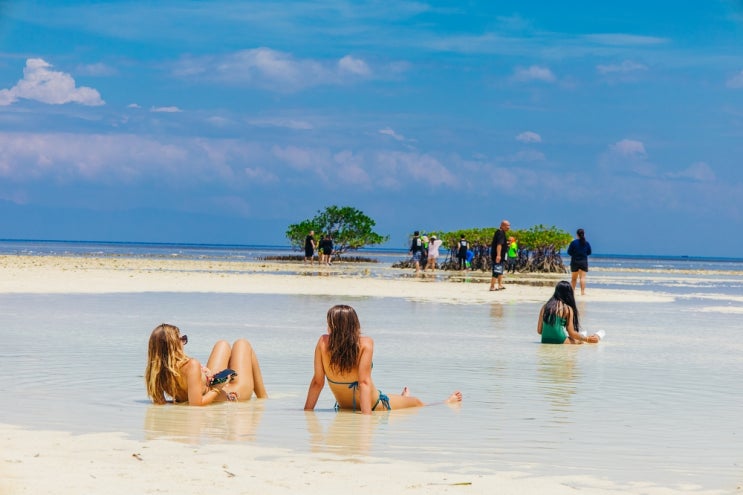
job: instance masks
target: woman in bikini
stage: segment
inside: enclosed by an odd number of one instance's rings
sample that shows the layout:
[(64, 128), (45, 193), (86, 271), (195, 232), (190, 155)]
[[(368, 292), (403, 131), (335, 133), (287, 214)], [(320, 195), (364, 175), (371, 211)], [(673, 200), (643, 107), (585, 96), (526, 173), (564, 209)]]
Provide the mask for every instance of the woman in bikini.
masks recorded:
[[(369, 414), (373, 411), (381, 411), (422, 406), (425, 404), (419, 399), (410, 395), (406, 386), (400, 395), (386, 395), (376, 388), (371, 377), (374, 342), (370, 337), (362, 336), (360, 322), (354, 309), (346, 305), (337, 305), (330, 308), (327, 314), (328, 333), (321, 336), (316, 346), (314, 358), (314, 374), (309, 386), (304, 410), (313, 410), (325, 383), (326, 378), (337, 403), (337, 408), (342, 409), (359, 410), (364, 414)], [(444, 402), (458, 402), (462, 400), (461, 392), (455, 392)]]
[(537, 333), (541, 335), (541, 342), (551, 344), (567, 344), (598, 343), (600, 339), (600, 333), (589, 336), (581, 334), (577, 307), (575, 301), (574, 292), (570, 283), (566, 281), (560, 281), (556, 285), (553, 295), (542, 308), (539, 314), (537, 329)]
[[(218, 341), (214, 346), (205, 367), (199, 361), (186, 355), (183, 349), (188, 340), (175, 325), (161, 324), (154, 329), (150, 336), (148, 348), (148, 360), (145, 372), (146, 387), (148, 395), (155, 404), (186, 402), (190, 405), (200, 406), (223, 401), (250, 400), (254, 392), (258, 398), (268, 398), (256, 354), (248, 341), (240, 338), (231, 347), (227, 341)], [(227, 382), (214, 385), (209, 384), (213, 375), (225, 369), (230, 369), (236, 372)]]

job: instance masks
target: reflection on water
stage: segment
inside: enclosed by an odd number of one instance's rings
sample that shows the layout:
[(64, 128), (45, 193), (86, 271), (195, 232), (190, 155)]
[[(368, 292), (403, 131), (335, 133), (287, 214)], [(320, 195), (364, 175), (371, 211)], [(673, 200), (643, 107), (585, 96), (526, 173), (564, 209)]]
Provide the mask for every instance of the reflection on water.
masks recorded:
[(223, 402), (207, 407), (189, 407), (185, 405), (150, 405), (146, 410), (144, 421), (144, 433), (146, 439), (165, 438), (190, 443), (200, 443), (205, 440), (248, 441), (254, 441), (256, 437), (256, 432), (265, 408), (265, 400), (253, 400), (233, 403)]
[(576, 392), (577, 384), (582, 381), (581, 373), (576, 367), (576, 348), (558, 345), (546, 345), (538, 345), (537, 352), (537, 385), (543, 392), (545, 398), (549, 403), (555, 421), (570, 423), (575, 423), (572, 399)]

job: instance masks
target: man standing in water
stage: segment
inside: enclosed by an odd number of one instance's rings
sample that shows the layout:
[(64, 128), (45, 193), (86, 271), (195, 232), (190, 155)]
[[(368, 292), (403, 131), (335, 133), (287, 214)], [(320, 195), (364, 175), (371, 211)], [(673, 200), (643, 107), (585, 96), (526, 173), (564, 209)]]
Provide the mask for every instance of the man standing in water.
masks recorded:
[(508, 247), (506, 234), (510, 228), (510, 221), (503, 219), (499, 228), (495, 231), (491, 245), (492, 276), (490, 286), (490, 291), (505, 290), (503, 283), (504, 263)]

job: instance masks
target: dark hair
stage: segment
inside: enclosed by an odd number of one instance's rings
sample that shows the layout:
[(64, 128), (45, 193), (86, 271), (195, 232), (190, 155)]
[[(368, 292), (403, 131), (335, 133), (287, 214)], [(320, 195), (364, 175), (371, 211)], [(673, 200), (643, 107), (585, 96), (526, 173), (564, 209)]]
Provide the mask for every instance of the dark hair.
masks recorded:
[(580, 228), (577, 231), (578, 238), (581, 245), (585, 245), (586, 241), (585, 237), (585, 233), (584, 229)]
[(566, 281), (561, 281), (556, 284), (554, 293), (544, 306), (543, 317), (543, 321), (551, 325), (555, 323), (556, 317), (559, 316), (561, 303), (568, 306), (573, 310), (573, 327), (576, 332), (580, 332), (579, 323), (579, 315), (574, 296), (574, 292), (570, 283)]
[(419, 235), (419, 231), (417, 229), (415, 232), (414, 230), (414, 235), (417, 236)]
[(329, 330), (329, 342), (328, 349), (330, 356), (330, 366), (336, 371), (340, 373), (349, 373), (358, 365), (360, 333), (360, 323), (357, 315), (355, 311), (352, 307), (345, 305), (335, 305), (328, 310), (327, 317), (327, 322)]

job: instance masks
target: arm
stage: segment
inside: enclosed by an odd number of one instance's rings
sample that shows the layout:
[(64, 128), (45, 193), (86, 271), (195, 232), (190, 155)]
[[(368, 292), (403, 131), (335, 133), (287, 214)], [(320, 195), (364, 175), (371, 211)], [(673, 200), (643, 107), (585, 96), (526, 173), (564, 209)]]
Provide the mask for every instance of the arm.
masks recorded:
[(224, 383), (207, 389), (206, 393), (202, 393), (203, 388), (202, 377), (202, 372), (200, 363), (195, 359), (190, 359), (183, 367), (182, 369), (186, 377), (188, 400), (189, 405), (202, 406), (213, 403), (221, 393), (221, 389), (224, 385)]
[(586, 242), (587, 247), (586, 251), (586, 255), (591, 255), (592, 253), (591, 247), (590, 243)]
[(575, 331), (573, 321), (573, 312), (572, 308), (566, 306), (566, 315), (567, 322), (566, 327), (571, 343), (578, 344), (582, 344), (583, 342), (592, 343), (599, 343), (599, 336), (593, 335), (586, 337), (582, 335)]
[(360, 350), (359, 369), (358, 374), (359, 406), (362, 414), (371, 415), (371, 378), (373, 347), (373, 339), (367, 338), (362, 346)]
[(306, 401), (304, 406), (304, 410), (314, 410), (318, 399), (325, 383), (325, 373), (323, 365), (321, 348), (322, 342), (322, 336), (316, 346), (314, 357), (314, 373), (308, 389)]
[(544, 308), (543, 306), (541, 310), (540, 310), (538, 322), (537, 327), (537, 332), (540, 336), (542, 334), (543, 316)]
[(575, 242), (573, 241), (572, 240), (568, 247), (567, 253), (569, 256), (573, 256), (575, 253)]

